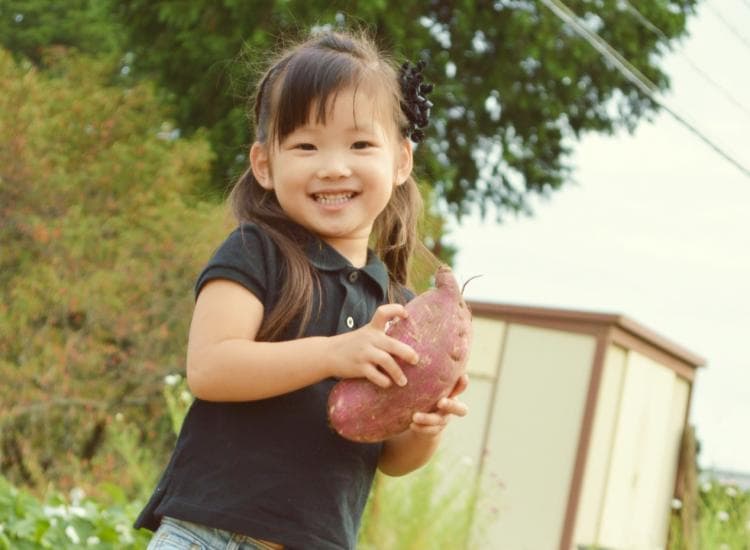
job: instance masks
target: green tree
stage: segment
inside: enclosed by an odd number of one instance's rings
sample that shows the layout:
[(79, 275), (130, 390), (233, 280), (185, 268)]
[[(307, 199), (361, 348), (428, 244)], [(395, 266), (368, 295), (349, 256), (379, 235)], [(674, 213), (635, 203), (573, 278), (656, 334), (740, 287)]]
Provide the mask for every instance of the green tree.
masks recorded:
[(0, 380), (0, 467), (3, 473), (19, 483), (43, 488), (51, 479), (66, 487), (84, 475), (93, 480), (109, 478), (118, 466), (116, 452), (102, 452), (112, 418), (119, 413), (140, 421), (142, 442), (164, 456), (172, 429), (163, 410), (162, 387), (165, 373), (182, 371), (187, 328), (193, 301), (192, 284), (203, 263), (226, 232), (224, 209), (197, 199), (193, 191), (207, 181), (212, 151), (200, 133), (189, 139), (173, 139), (168, 120), (147, 84), (127, 88), (105, 84), (112, 69), (105, 63), (67, 55), (59, 49), (45, 59), (50, 70), (41, 72), (28, 63), (15, 63), (7, 51), (0, 49)]
[[(275, 38), (314, 24), (336, 26), (352, 22), (347, 13), (370, 26), (386, 48), (429, 60), (428, 79), (436, 83), (434, 122), (428, 141), (419, 153), (424, 178), (455, 214), (473, 206), (495, 205), (498, 214), (528, 209), (528, 194), (546, 194), (561, 187), (570, 174), (569, 158), (575, 139), (587, 132), (612, 132), (620, 128), (633, 129), (641, 118), (651, 116), (659, 107), (599, 57), (598, 53), (537, 0), (451, 1), (362, 1), (278, 0), (274, 1), (198, 0), (183, 2), (133, 0), (112, 3), (114, 13), (127, 32), (127, 45), (135, 54), (135, 70), (152, 76), (173, 97), (178, 125), (187, 133), (207, 127), (217, 158), (214, 181), (220, 189), (243, 164), (250, 136), (243, 103), (248, 94), (248, 76), (264, 51), (276, 43)], [(620, 0), (570, 0), (565, 3), (663, 91), (670, 82), (659, 66), (660, 55), (685, 32), (687, 17), (693, 13), (697, 0), (639, 3), (639, 11), (664, 32), (665, 40), (642, 25)]]
[(98, 0), (58, 0), (54, 2), (43, 0), (0, 0), (0, 45), (13, 52), (24, 56), (38, 65), (43, 65), (45, 49), (50, 46), (61, 46), (92, 54), (119, 54), (123, 38), (122, 30), (111, 16), (107, 4)]

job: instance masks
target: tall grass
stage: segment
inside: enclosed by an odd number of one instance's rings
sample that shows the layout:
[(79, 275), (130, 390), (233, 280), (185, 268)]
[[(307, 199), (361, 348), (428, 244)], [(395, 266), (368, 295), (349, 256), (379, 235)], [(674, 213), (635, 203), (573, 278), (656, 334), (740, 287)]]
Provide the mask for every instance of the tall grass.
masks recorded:
[(422, 550), (426, 548), (479, 549), (487, 548), (483, 528), (491, 517), (493, 508), (488, 506), (477, 475), (476, 467), (465, 459), (449, 458), (445, 455), (438, 455), (426, 466), (404, 477), (390, 478), (378, 473), (365, 512), (359, 539), (358, 550)]
[(733, 484), (723, 484), (714, 480), (704, 482), (699, 489), (695, 534), (691, 537), (683, 532), (682, 506), (680, 501), (674, 502), (670, 528), (670, 541), (669, 550), (682, 550), (695, 548), (699, 550), (750, 550), (750, 490), (742, 490)]

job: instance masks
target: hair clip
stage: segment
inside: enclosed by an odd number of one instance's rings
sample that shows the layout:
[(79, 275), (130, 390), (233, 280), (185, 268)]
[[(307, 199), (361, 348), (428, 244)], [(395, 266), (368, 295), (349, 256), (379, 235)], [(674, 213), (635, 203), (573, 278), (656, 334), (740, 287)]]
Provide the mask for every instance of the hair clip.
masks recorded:
[(404, 131), (405, 136), (417, 143), (422, 141), (426, 134), (421, 130), (429, 125), (430, 110), (433, 105), (425, 96), (433, 90), (433, 84), (423, 83), (422, 71), (426, 65), (426, 61), (420, 60), (416, 65), (406, 62), (401, 66), (399, 77), (403, 99), (401, 103), (401, 107), (409, 122)]

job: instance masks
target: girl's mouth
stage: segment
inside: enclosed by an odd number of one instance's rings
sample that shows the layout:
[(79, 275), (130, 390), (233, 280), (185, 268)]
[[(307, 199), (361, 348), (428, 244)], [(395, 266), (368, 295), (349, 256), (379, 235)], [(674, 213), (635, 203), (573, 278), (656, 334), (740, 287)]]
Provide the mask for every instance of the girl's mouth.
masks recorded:
[(329, 206), (342, 204), (348, 201), (354, 197), (357, 194), (353, 192), (343, 192), (341, 193), (314, 193), (312, 196), (315, 201), (323, 205)]

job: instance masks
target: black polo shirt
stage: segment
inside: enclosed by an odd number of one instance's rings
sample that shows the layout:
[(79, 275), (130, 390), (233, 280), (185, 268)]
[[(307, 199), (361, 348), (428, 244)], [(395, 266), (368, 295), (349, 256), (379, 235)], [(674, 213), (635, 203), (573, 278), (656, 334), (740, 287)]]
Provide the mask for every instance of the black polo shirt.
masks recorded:
[[(368, 496), (382, 444), (360, 444), (343, 439), (329, 427), (327, 419), (327, 397), (336, 380), (332, 378), (287, 394), (262, 400), (232, 403), (210, 402), (196, 399), (188, 412), (172, 456), (159, 485), (134, 525), (156, 530), (163, 515), (280, 543), (291, 549), (354, 549), (361, 515)], [(366, 265), (359, 270), (323, 241), (293, 225), (320, 280), (320, 293), (314, 284), (313, 317), (303, 336), (329, 336), (356, 329), (369, 321), (377, 307), (387, 301), (388, 274), (383, 263), (370, 251)], [(196, 296), (207, 281), (219, 278), (238, 282), (258, 297), (267, 312), (275, 305), (281, 286), (281, 252), (266, 233), (254, 224), (244, 224), (229, 235), (197, 279)], [(293, 338), (297, 326), (294, 322), (281, 340)], [(320, 316), (315, 317), (321, 299)]]

